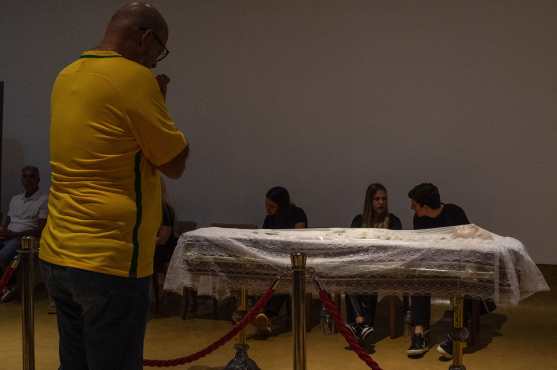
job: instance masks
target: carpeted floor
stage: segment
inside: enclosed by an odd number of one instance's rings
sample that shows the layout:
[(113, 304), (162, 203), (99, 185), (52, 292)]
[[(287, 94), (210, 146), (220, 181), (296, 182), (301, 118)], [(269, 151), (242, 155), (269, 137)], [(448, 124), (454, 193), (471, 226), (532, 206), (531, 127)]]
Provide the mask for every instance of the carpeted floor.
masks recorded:
[[(557, 370), (557, 270), (557, 266), (541, 266), (548, 283), (555, 289), (550, 292), (538, 294), (525, 300), (519, 306), (499, 308), (496, 312), (482, 317), (480, 344), (475, 348), (467, 348), (465, 355), (465, 365), (468, 370)], [(164, 359), (178, 357), (189, 354), (212, 342), (229, 329), (230, 323), (203, 319), (181, 320), (177, 315), (153, 318), (149, 323), (145, 343), (145, 358)], [(441, 361), (434, 347), (422, 359), (408, 359), (405, 353), (408, 343), (408, 337), (388, 338), (385, 322), (386, 304), (380, 304), (378, 315), (374, 359), (386, 370), (426, 370), (449, 369), (450, 362)], [(366, 365), (352, 352), (344, 349), (345, 343), (340, 334), (329, 336), (323, 335), (318, 326), (307, 335), (307, 370), (346, 370), (367, 369)], [(17, 370), (22, 368), (20, 306), (17, 302), (0, 305), (0, 370)], [(47, 299), (41, 296), (37, 302), (36, 325), (36, 370), (58, 370), (56, 315), (47, 315)], [(289, 332), (265, 341), (250, 341), (250, 354), (262, 370), (281, 370), (292, 369), (292, 338)], [(221, 370), (234, 355), (233, 343), (229, 343), (212, 354), (196, 363), (175, 368), (194, 370)], [(447, 308), (446, 304), (435, 304), (433, 308), (434, 338), (440, 339), (449, 324), (442, 316)]]

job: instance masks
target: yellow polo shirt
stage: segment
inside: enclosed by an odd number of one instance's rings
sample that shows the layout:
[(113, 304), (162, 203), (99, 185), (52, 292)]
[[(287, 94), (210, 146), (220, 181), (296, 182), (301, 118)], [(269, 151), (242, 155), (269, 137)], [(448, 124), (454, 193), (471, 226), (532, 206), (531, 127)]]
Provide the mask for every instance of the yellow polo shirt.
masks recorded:
[(161, 223), (161, 199), (160, 176), (157, 167), (171, 161), (185, 148), (187, 142), (170, 117), (156, 79), (149, 69), (114, 52), (93, 50), (84, 52), (81, 57), (60, 72), (54, 84), (51, 97), (50, 153), (51, 185), (48, 204), (49, 216), (41, 238), (40, 258), (48, 263), (126, 277), (144, 277), (152, 274), (156, 234)]

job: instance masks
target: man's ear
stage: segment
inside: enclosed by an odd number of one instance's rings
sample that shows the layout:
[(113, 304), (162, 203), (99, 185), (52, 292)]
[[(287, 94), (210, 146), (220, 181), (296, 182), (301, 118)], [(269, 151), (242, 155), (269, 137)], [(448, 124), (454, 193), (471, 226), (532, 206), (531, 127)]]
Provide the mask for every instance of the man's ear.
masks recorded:
[(140, 40), (142, 48), (143, 47), (147, 44), (147, 41), (148, 39), (153, 37), (152, 33), (154, 32), (150, 29), (147, 29), (141, 36)]

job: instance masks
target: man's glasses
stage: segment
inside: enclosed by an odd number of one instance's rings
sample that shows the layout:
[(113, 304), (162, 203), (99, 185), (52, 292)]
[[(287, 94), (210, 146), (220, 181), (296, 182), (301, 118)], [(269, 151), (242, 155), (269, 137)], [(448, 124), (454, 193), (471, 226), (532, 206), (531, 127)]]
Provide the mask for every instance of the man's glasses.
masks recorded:
[(151, 30), (152, 33), (155, 39), (160, 45), (163, 49), (163, 50), (157, 59), (157, 62), (160, 62), (168, 56), (170, 52), (162, 41), (159, 37), (152, 29), (148, 28), (139, 28), (140, 31), (144, 32), (150, 30)]

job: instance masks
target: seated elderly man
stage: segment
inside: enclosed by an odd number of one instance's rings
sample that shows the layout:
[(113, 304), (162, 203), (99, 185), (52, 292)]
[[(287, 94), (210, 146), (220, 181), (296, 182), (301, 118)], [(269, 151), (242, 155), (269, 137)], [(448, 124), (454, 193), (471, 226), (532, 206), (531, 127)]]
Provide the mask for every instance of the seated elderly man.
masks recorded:
[(17, 250), (20, 244), (21, 237), (26, 236), (40, 236), (42, 230), (46, 222), (47, 214), (47, 195), (42, 194), (39, 190), (39, 184), (40, 180), (38, 167), (27, 166), (22, 169), (22, 175), (21, 179), (24, 190), (24, 192), (13, 197), (10, 202), (6, 222), (0, 228), (0, 271), (3, 271), (17, 254)]

